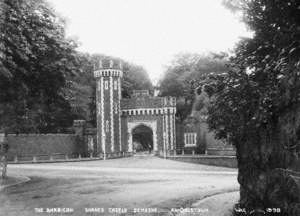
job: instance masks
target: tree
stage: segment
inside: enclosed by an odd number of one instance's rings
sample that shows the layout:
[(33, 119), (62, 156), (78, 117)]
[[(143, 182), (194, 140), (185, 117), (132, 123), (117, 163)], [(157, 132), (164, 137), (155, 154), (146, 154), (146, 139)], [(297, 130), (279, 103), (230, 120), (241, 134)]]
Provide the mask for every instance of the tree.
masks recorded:
[(95, 120), (90, 117), (96, 115), (91, 113), (92, 109), (94, 111), (96, 110), (91, 106), (96, 106), (94, 99), (95, 95), (95, 80), (93, 74), (93, 65), (92, 58), (91, 54), (78, 52), (77, 55), (77, 61), (78, 59), (77, 66), (78, 72), (75, 76), (67, 77), (67, 83), (66, 94), (71, 105), (73, 115), (77, 119), (83, 119), (95, 126)]
[(207, 89), (211, 92), (212, 98), (208, 120), (210, 129), (215, 131), (217, 137), (227, 139), (236, 146), (239, 172), (238, 179), (240, 186), (240, 206), (246, 208), (247, 212), (253, 211), (257, 213), (259, 210), (264, 211), (271, 207), (279, 207), (284, 215), (300, 215), (300, 195), (297, 188), (296, 179), (284, 169), (300, 171), (299, 151), (300, 111), (300, 76), (300, 44), (299, 1), (293, 0), (282, 1), (260, 0), (244, 0), (237, 3), (233, 1), (225, 1), (226, 5), (235, 10), (241, 10), (243, 14), (243, 20), (254, 33), (253, 38), (245, 38), (236, 47), (235, 54), (231, 59), (230, 70), (227, 74), (211, 76), (207, 81)]
[(169, 66), (168, 66), (163, 78), (159, 82), (161, 92), (161, 96), (172, 96), (177, 97), (177, 115), (182, 122), (190, 113), (195, 102), (195, 92), (200, 80), (202, 80), (204, 76), (213, 73), (223, 73), (227, 70), (226, 65), (227, 53), (210, 53), (202, 55), (193, 53), (181, 53), (175, 56), (173, 60)]
[(123, 73), (124, 71), (124, 76), (122, 86), (122, 95), (124, 98), (128, 97), (132, 94), (133, 90), (146, 90), (153, 91), (153, 87), (147, 71), (141, 66), (133, 64), (134, 63), (125, 62), (124, 64)]
[(0, 39), (0, 84), (1, 88), (0, 97), (1, 119), (4, 119), (0, 123), (2, 127), (9, 125), (11, 131), (18, 132), (55, 132), (63, 130), (72, 124), (73, 117), (70, 111), (71, 107), (65, 96), (64, 88), (66, 83), (66, 77), (74, 75), (77, 71), (76, 64), (76, 44), (73, 40), (66, 39), (64, 30), (65, 26), (64, 20), (59, 17), (46, 1), (42, 0), (1, 0), (0, 26), (1, 30)]

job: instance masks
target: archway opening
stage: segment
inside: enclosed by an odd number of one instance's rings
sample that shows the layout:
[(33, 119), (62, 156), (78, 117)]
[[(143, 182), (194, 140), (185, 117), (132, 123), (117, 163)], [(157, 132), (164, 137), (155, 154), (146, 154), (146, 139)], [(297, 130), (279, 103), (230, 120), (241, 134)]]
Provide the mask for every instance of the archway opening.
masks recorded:
[(132, 134), (133, 148), (135, 152), (142, 152), (147, 153), (145, 152), (151, 153), (153, 150), (153, 133), (152, 129), (147, 126), (143, 125), (139, 125), (133, 129)]

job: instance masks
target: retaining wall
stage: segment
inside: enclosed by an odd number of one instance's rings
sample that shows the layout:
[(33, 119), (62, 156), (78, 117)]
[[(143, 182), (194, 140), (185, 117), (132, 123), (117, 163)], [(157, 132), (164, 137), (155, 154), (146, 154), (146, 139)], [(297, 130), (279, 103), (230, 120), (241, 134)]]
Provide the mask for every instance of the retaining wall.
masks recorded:
[(213, 155), (228, 156), (234, 156), (236, 155), (236, 151), (233, 147), (230, 147), (226, 148), (207, 148), (207, 154), (209, 155)]
[(235, 156), (221, 156), (203, 155), (178, 155), (174, 156), (167, 156), (166, 158), (168, 159), (186, 162), (201, 164), (217, 166), (228, 167), (233, 168), (237, 168), (237, 160)]

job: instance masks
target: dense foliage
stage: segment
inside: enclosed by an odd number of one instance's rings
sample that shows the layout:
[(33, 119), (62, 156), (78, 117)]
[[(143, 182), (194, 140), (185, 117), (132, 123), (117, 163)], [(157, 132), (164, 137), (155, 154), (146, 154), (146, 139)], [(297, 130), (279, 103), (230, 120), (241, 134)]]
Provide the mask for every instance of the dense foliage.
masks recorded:
[(76, 74), (76, 54), (75, 50), (76, 44), (71, 40), (66, 39), (64, 29), (65, 23), (44, 0), (2, 0), (1, 5), (0, 29), (1, 27), (0, 42), (0, 79), (1, 93), (0, 91), (1, 120), (0, 124), (16, 132), (53, 132), (62, 130), (73, 123), (69, 104), (65, 97), (65, 93), (63, 89), (66, 83), (66, 77)]
[[(233, 134), (229, 132), (241, 132), (234, 129), (247, 124), (259, 127), (262, 123), (269, 123), (276, 119), (283, 111), (299, 102), (299, 71), (300, 63), (299, 58), (300, 54), (299, 7), (298, 1), (269, 1), (244, 1), (244, 4), (239, 5), (244, 12), (243, 19), (255, 33), (254, 38), (242, 40), (238, 45), (235, 51), (235, 56), (231, 59), (232, 69), (228, 76), (219, 76), (217, 85), (220, 96), (216, 101), (216, 105), (220, 108), (226, 105), (231, 105), (227, 111), (226, 120), (216, 116), (211, 122), (224, 125), (225, 122), (238, 125), (229, 125), (225, 128), (232, 138), (239, 135)], [(234, 120), (228, 121), (239, 114), (243, 115), (237, 118), (243, 121)], [(219, 119), (224, 122), (215, 122)], [(280, 12), (281, 16), (277, 16)], [(215, 105), (214, 109), (218, 109)]]
[(299, 170), (300, 164), (297, 152), (299, 152), (300, 126), (299, 114), (300, 90), (300, 2), (296, 0), (279, 1), (269, 0), (245, 0), (243, 1), (225, 1), (226, 5), (235, 10), (240, 10), (243, 15), (243, 20), (254, 33), (253, 38), (243, 39), (236, 47), (235, 54), (231, 59), (230, 71), (226, 75), (210, 76), (207, 80), (207, 88), (212, 95), (208, 121), (210, 126), (216, 133), (217, 137), (228, 139), (236, 146), (239, 165), (239, 182), (241, 186), (241, 206), (248, 210), (259, 209), (264, 210), (268, 207), (280, 207), (284, 214), (296, 215), (300, 212), (299, 195), (285, 185), (271, 186), (272, 174), (276, 168)]
[(160, 86), (161, 96), (173, 96), (177, 97), (177, 115), (180, 120), (184, 120), (190, 113), (195, 103), (199, 103), (196, 97), (196, 87), (198, 87), (198, 81), (202, 79), (202, 77), (211, 73), (215, 73), (218, 74), (223, 73), (227, 70), (226, 63), (227, 55), (224, 53), (210, 53), (201, 55), (193, 53), (182, 53), (175, 56), (173, 60), (167, 68), (163, 78), (160, 82)]

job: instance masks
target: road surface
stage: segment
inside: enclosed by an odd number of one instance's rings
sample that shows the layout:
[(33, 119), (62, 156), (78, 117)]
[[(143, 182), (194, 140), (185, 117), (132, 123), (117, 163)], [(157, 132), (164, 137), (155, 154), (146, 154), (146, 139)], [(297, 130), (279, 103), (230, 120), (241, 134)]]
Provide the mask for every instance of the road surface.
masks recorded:
[[(208, 166), (167, 160), (151, 156), (143, 156), (118, 159), (93, 161), (38, 164), (11, 164), (8, 168), (9, 175), (21, 175), (30, 177), (30, 181), (25, 183), (6, 188), (0, 192), (0, 215), (16, 216), (22, 215), (26, 216), (39, 215), (131, 215), (172, 215), (169, 210), (189, 207), (194, 203), (210, 195), (238, 190), (237, 175), (236, 169)], [(57, 211), (72, 212), (64, 214), (57, 213)], [(138, 214), (133, 214), (134, 211), (139, 212)]]

